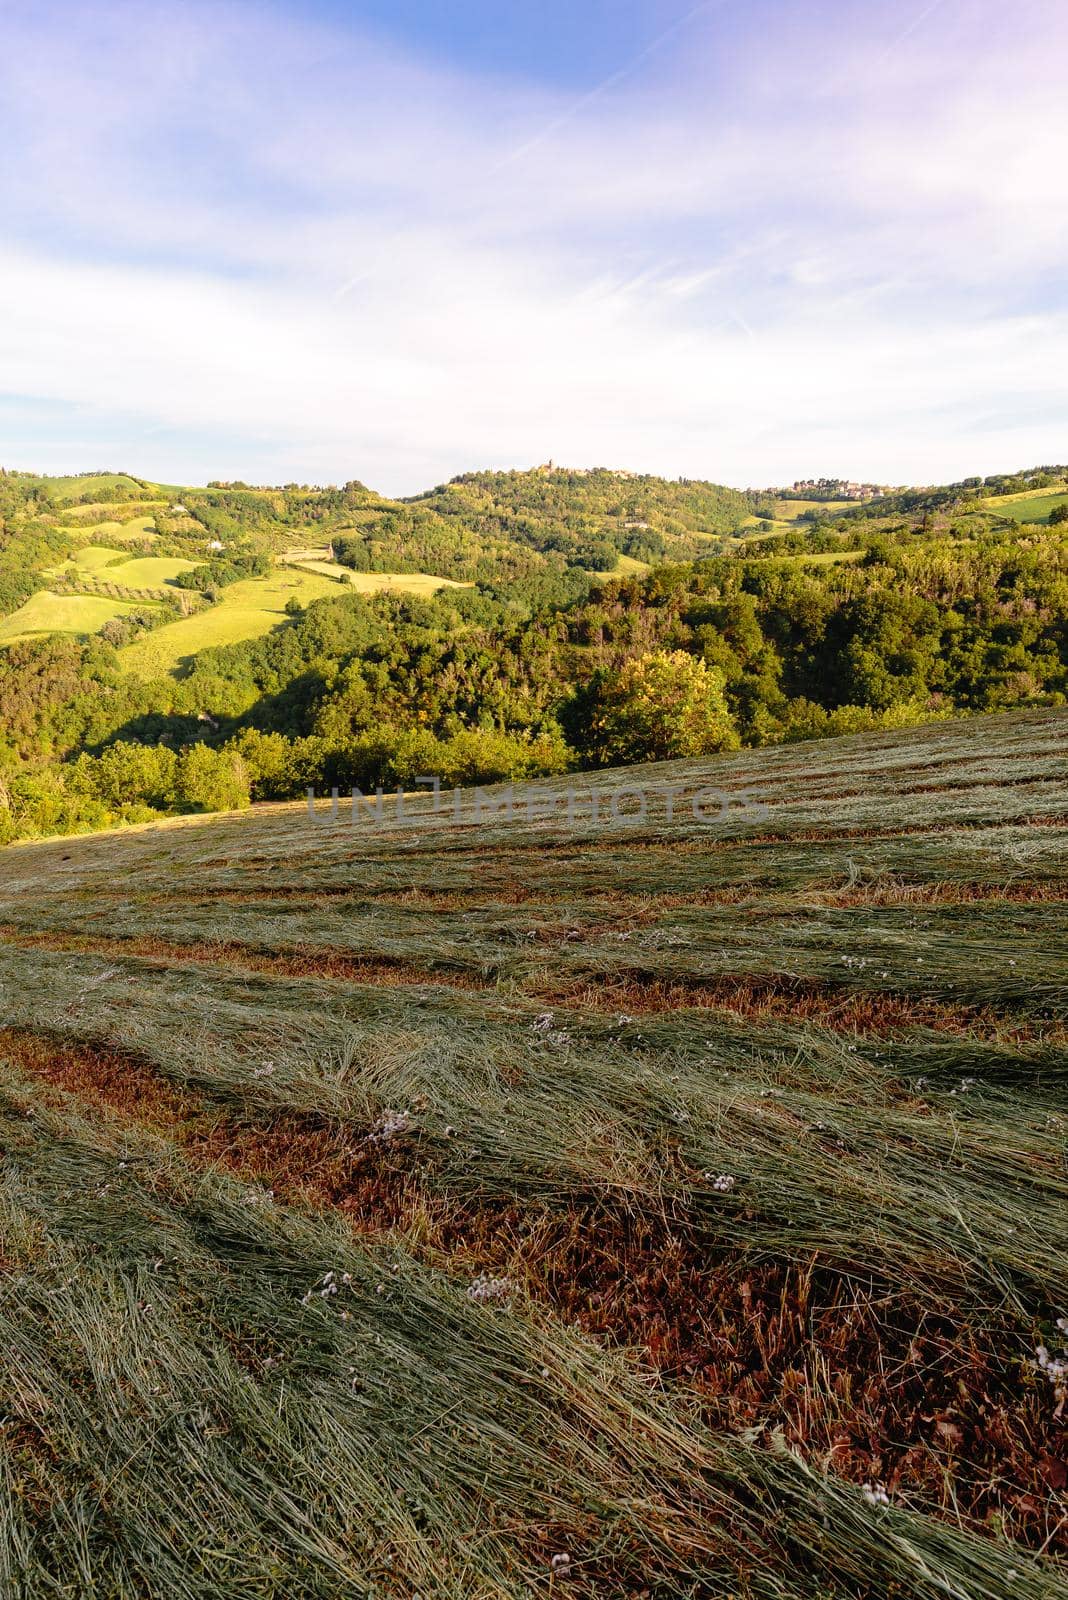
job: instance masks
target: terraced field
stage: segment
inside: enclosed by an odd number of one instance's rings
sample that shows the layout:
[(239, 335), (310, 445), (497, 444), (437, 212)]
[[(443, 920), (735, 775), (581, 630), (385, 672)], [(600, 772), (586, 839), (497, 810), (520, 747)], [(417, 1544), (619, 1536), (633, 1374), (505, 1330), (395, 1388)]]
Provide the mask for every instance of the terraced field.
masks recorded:
[(302, 1597), (655, 1597), (1052, 1599), (1068, 1592), (1067, 1339), (1068, 713), (1040, 712), (599, 775), (526, 790), (511, 819), (476, 800), (385, 802), (382, 817), (292, 806), (11, 848), (0, 857), (0, 1464), (0, 1590), (5, 1596)]

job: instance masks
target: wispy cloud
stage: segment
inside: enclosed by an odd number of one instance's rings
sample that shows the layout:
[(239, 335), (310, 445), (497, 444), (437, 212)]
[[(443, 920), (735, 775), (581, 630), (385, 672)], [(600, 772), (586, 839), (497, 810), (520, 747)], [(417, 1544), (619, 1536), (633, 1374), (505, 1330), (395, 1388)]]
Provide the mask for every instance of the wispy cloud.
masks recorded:
[[(56, 405), (38, 437), (0, 417), (0, 443), (8, 460), (59, 466), (97, 457), (101, 438), (130, 441), (116, 463), (170, 477), (361, 478), (401, 492), (474, 464), (517, 464), (547, 455), (758, 483), (825, 469), (896, 479), (942, 476), (1062, 455), (1068, 404), (1065, 158), (1068, 120), (1049, 36), (1068, 29), (1045, 4), (1024, 4), (1045, 40), (1016, 12), (1011, 30), (987, 0), (947, 0), (902, 33), (844, 6), (699, 6), (648, 32), (648, 49), (584, 93), (433, 68), (378, 37), (244, 6), (14, 10), (0, 64), (0, 135), (17, 155), (0, 184), (10, 243), (1, 258), (0, 387)], [(41, 96), (42, 29), (48, 40), (49, 94)]]

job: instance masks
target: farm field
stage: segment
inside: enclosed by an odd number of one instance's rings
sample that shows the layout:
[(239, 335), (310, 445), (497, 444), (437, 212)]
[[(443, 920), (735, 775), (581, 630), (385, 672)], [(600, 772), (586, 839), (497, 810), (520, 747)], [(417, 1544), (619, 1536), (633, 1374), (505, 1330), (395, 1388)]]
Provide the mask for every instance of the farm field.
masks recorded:
[(1068, 1481), (1064, 1429), (1068, 1303), (1066, 1127), (1068, 958), (1068, 712), (1042, 710), (543, 782), (492, 816), (475, 796), (385, 802), (381, 818), (288, 805), (11, 847), (0, 854), (0, 1431), (0, 1592), (36, 1595), (505, 1600), (531, 1595), (672, 1600), (1056, 1599), (1068, 1592)]
[(197, 565), (195, 561), (178, 557), (143, 556), (131, 558), (106, 569), (98, 575), (104, 580), (135, 588), (162, 587), (180, 574), (191, 570)]
[[(158, 537), (152, 516), (142, 515), (120, 521), (110, 518), (89, 523), (84, 526), (76, 522), (67, 525), (77, 529), (80, 536), (108, 541), (120, 546), (133, 541), (153, 541)], [(77, 553), (79, 561), (83, 557), (92, 546), (86, 546)], [(93, 512), (98, 513), (103, 508), (95, 507)]]
[(19, 638), (48, 633), (93, 634), (111, 618), (121, 616), (136, 608), (134, 603), (93, 595), (57, 595), (48, 590), (39, 590), (15, 611), (0, 620), (0, 643), (7, 643)]
[(140, 490), (151, 490), (152, 486), (124, 474), (100, 473), (47, 476), (31, 474), (21, 474), (23, 480), (28, 484), (47, 489), (57, 502), (76, 502), (83, 495), (92, 491), (103, 492), (118, 490), (135, 494)]
[(585, 569), (589, 577), (595, 582), (606, 582), (618, 577), (642, 575), (651, 571), (651, 564), (621, 553), (617, 557), (615, 567), (609, 572), (604, 572), (591, 569)]
[(286, 569), (268, 577), (243, 580), (225, 587), (218, 603), (189, 617), (168, 624), (148, 634), (118, 652), (123, 669), (140, 676), (153, 677), (178, 670), (187, 659), (202, 649), (259, 637), (284, 620), (286, 602), (293, 597), (304, 603), (337, 592), (326, 576)]
[[(328, 562), (303, 561), (283, 564), (269, 576), (238, 581), (225, 588), (218, 603), (194, 615), (166, 625), (146, 635), (121, 651), (120, 660), (126, 671), (149, 678), (178, 670), (194, 653), (212, 646), (230, 644), (261, 636), (285, 619), (285, 604), (294, 597), (304, 605), (313, 600), (337, 594), (337, 575), (345, 573), (359, 592), (372, 593), (393, 589), (408, 593), (427, 593), (443, 587), (462, 587), (447, 580), (423, 574), (406, 575), (354, 573)], [(145, 558), (108, 571), (108, 577), (134, 568), (146, 568), (157, 558)], [(191, 564), (173, 561), (170, 567), (186, 567)], [(134, 580), (115, 577), (120, 583)]]
[(1045, 523), (1051, 510), (1060, 505), (1068, 504), (1068, 492), (1052, 488), (1025, 492), (987, 498), (982, 504), (1020, 523)]
[(772, 534), (795, 530), (806, 512), (815, 511), (822, 517), (834, 516), (852, 508), (855, 502), (843, 502), (784, 499), (778, 499), (773, 504), (774, 517), (767, 519), (754, 515), (745, 519), (742, 528), (761, 528), (765, 520), (772, 523), (771, 533), (764, 535), (769, 538)]
[(128, 552), (102, 545), (89, 545), (78, 551), (74, 557), (52, 570), (52, 575), (64, 573), (137, 588), (161, 587), (180, 574), (197, 566), (194, 561), (177, 557), (130, 557)]
[(81, 574), (94, 576), (111, 565), (125, 558), (126, 553), (122, 549), (104, 545), (87, 545), (78, 551), (60, 570), (75, 571)]
[(403, 574), (358, 572), (339, 563), (324, 558), (303, 555), (282, 557), (284, 564), (291, 569), (319, 574), (330, 578), (337, 582), (348, 582), (359, 593), (371, 594), (387, 591), (416, 594), (433, 593), (443, 588), (471, 587), (470, 583), (463, 583), (438, 576), (424, 573)]

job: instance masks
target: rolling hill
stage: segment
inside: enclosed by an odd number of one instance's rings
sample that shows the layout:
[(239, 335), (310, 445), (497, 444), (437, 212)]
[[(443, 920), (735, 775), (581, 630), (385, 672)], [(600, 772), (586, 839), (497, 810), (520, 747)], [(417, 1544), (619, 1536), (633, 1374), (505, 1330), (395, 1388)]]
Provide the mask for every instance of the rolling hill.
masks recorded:
[(466, 783), (810, 738), (1011, 707), (1063, 704), (1068, 694), (1068, 528), (1056, 518), (1068, 495), (1063, 467), (893, 494), (867, 504), (799, 499), (603, 469), (576, 471), (547, 465), (527, 472), (466, 474), (406, 501), (388, 501), (356, 480), (339, 487), (163, 486), (117, 473), (53, 479), (0, 472), (0, 840), (299, 795), (308, 784), (404, 784), (423, 771)]
[(12, 847), (0, 855), (0, 995), (2, 1590), (9, 1595), (78, 1594), (481, 1600), (543, 1595), (840, 1600), (876, 1597), (1055, 1600), (1068, 1583), (1065, 1437), (1068, 1193), (1064, 1164), (1068, 899), (1067, 713), (1054, 709), (553, 780), (519, 791), (513, 817), (468, 793), (434, 813), (429, 795), (351, 817), (292, 805)]
[[(738, 491), (609, 471), (576, 472), (542, 469), (531, 472), (469, 474), (409, 501), (388, 501), (357, 482), (332, 490), (297, 485), (260, 489), (241, 484), (178, 488), (110, 472), (51, 478), (23, 472), (0, 475), (0, 504), (15, 583), (7, 600), (0, 581), (0, 607), (14, 617), (19, 604), (43, 595), (26, 616), (0, 631), (0, 642), (46, 631), (87, 637), (122, 609), (49, 602), (48, 583), (57, 571), (75, 583), (91, 579), (141, 590), (156, 589), (165, 601), (177, 575), (200, 566), (207, 588), (213, 582), (208, 563), (253, 553), (366, 593), (426, 594), (449, 584), (557, 584), (570, 571), (573, 593), (603, 573), (644, 571), (650, 560), (685, 559), (720, 548), (749, 515), (752, 500)], [(142, 639), (122, 656), (126, 671), (142, 675), (184, 670), (198, 650), (253, 639), (279, 623), (287, 597), (306, 602), (330, 593), (323, 585), (260, 574), (234, 594), (223, 588), (208, 611), (193, 618), (142, 611), (140, 632), (162, 629), (160, 639)], [(120, 563), (116, 542), (142, 546)], [(42, 533), (51, 543), (39, 551)]]

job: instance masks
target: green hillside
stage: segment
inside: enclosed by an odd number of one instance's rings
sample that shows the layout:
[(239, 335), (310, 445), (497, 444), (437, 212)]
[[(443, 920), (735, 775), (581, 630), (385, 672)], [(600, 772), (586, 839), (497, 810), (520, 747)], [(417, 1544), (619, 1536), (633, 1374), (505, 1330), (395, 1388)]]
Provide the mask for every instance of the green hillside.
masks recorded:
[(9, 616), (0, 621), (0, 643), (31, 637), (43, 637), (53, 633), (87, 636), (95, 633), (108, 621), (136, 611), (136, 606), (122, 600), (90, 595), (58, 595), (47, 590), (40, 590)]
[(1068, 1586), (1063, 1414), (1068, 1276), (1064, 1126), (1068, 923), (1068, 714), (1049, 710), (562, 779), (519, 792), (512, 820), (469, 793), (434, 816), (429, 795), (354, 820), (294, 805), (11, 848), (0, 855), (0, 1138), (4, 1153), (0, 1317), (4, 1593), (407, 1600), (516, 1600), (527, 1595), (946, 1600), (1051, 1600)]
[(1025, 491), (1007, 495), (987, 498), (984, 502), (985, 506), (1017, 522), (1028, 524), (1038, 524), (1048, 522), (1050, 513), (1058, 508), (1068, 504), (1068, 492), (1054, 488), (1048, 488), (1035, 492)]
[(174, 488), (116, 475), (57, 480), (0, 472), (0, 841), (301, 795), (308, 785), (403, 785), (428, 772), (459, 783), (518, 778), (806, 739), (1018, 707), (1064, 704), (1068, 694), (1068, 527), (1055, 514), (1068, 495), (1063, 467), (894, 494), (866, 504), (805, 501), (608, 470), (573, 471), (547, 466), (528, 472), (467, 474), (409, 501), (388, 501), (362, 485)]

